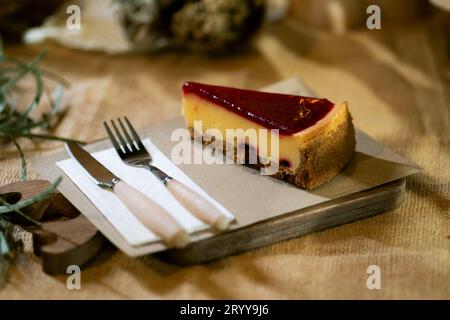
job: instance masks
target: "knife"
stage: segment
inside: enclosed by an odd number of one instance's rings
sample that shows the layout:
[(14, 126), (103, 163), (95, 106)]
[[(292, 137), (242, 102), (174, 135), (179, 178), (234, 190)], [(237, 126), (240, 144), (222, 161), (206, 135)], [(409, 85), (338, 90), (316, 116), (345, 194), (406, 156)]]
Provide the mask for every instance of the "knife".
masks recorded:
[(98, 186), (107, 190), (114, 192), (118, 197), (137, 218), (142, 223), (153, 232), (162, 238), (165, 243), (169, 246), (179, 248), (185, 247), (189, 242), (189, 236), (181, 226), (160, 206), (145, 195), (117, 177), (75, 142), (66, 142), (66, 149), (71, 156), (76, 159), (95, 181)]

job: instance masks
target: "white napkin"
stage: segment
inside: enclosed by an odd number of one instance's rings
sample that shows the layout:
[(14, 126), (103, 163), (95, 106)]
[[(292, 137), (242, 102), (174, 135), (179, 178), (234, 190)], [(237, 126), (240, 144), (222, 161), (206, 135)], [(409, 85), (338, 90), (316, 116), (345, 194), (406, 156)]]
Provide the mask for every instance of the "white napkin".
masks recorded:
[[(76, 160), (70, 158), (56, 163), (98, 209), (104, 216), (131, 245), (137, 246), (153, 242), (160, 241), (160, 238), (145, 227), (127, 208), (114, 193), (98, 187), (92, 178)], [(117, 176), (152, 199), (167, 211), (187, 232), (191, 233), (209, 228), (207, 224), (203, 223), (191, 214), (172, 196), (164, 185), (148, 170), (129, 166), (123, 163), (114, 149), (105, 150), (94, 153), (91, 155)], [(147, 138), (142, 142), (153, 157), (153, 164), (174, 178), (201, 194), (226, 215), (234, 219), (234, 215), (212, 198), (177, 167)]]

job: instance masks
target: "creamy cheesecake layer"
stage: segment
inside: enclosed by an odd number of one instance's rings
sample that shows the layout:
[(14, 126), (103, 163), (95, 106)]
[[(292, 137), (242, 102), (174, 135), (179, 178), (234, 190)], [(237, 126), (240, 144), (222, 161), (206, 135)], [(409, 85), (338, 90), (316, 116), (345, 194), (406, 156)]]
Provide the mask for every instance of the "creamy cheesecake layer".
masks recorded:
[[(279, 155), (280, 165), (284, 166), (287, 173), (294, 174), (302, 162), (302, 150), (307, 146), (309, 141), (320, 135), (326, 135), (334, 131), (344, 123), (349, 121), (350, 117), (346, 102), (341, 102), (334, 105), (330, 111), (321, 119), (311, 126), (298, 132), (288, 135), (279, 134)], [(268, 129), (262, 125), (241, 116), (221, 106), (200, 97), (193, 93), (185, 93), (183, 97), (183, 114), (188, 128), (194, 128), (194, 121), (202, 121), (203, 134), (208, 129), (213, 128), (219, 130), (224, 138), (226, 137), (226, 129), (243, 129), (244, 131), (250, 129)], [(268, 134), (268, 141), (265, 143), (257, 142), (257, 146), (250, 145), (258, 150), (258, 155), (267, 155), (266, 150), (260, 150), (261, 146), (267, 145), (270, 151), (270, 134)], [(233, 141), (226, 142), (233, 145)]]

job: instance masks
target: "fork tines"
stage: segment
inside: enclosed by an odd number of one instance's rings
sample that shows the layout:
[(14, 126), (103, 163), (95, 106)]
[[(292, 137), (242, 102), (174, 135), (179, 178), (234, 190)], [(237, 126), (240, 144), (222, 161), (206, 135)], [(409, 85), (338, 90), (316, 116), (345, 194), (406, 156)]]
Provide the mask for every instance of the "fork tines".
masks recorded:
[[(136, 152), (145, 149), (139, 136), (130, 122), (127, 117), (123, 117), (129, 130), (127, 130), (120, 118), (117, 119), (121, 130), (118, 129), (114, 120), (110, 120), (115, 133), (114, 135), (107, 122), (103, 122), (105, 128), (109, 137), (112, 142), (114, 147), (120, 156), (129, 153)], [(116, 135), (118, 139), (114, 136)]]

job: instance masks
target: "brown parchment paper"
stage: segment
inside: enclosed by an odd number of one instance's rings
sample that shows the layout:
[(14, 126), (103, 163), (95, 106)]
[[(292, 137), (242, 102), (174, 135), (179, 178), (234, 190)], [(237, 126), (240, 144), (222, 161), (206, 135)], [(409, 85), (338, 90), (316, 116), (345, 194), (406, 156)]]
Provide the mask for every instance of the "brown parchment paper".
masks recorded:
[[(387, 183), (421, 170), (416, 165), (386, 148), (359, 130), (357, 130), (357, 148), (353, 160), (341, 173), (330, 182), (312, 191), (303, 190), (282, 181), (266, 176), (261, 176), (259, 171), (240, 165), (204, 165), (183, 164), (178, 166), (208, 193), (228, 209), (235, 214), (237, 222), (232, 228), (241, 228), (271, 218), (296, 211), (316, 204)], [(128, 255), (133, 256), (145, 255), (166, 249), (163, 243), (153, 243), (140, 246), (132, 246), (126, 242), (88, 199), (54, 163), (68, 157), (67, 153), (63, 150), (53, 155), (38, 159), (35, 164), (40, 174), (52, 181), (61, 176), (65, 177), (59, 187), (60, 191), (115, 245)], [(172, 147), (178, 142), (169, 140), (173, 130), (184, 127), (183, 118), (178, 118), (160, 123), (141, 132), (143, 137), (148, 137), (170, 158)], [(298, 78), (291, 78), (263, 89), (267, 91), (308, 95), (314, 95)], [(92, 152), (111, 147), (109, 141), (105, 140), (85, 147)], [(207, 231), (193, 235), (193, 242), (214, 235)]]

